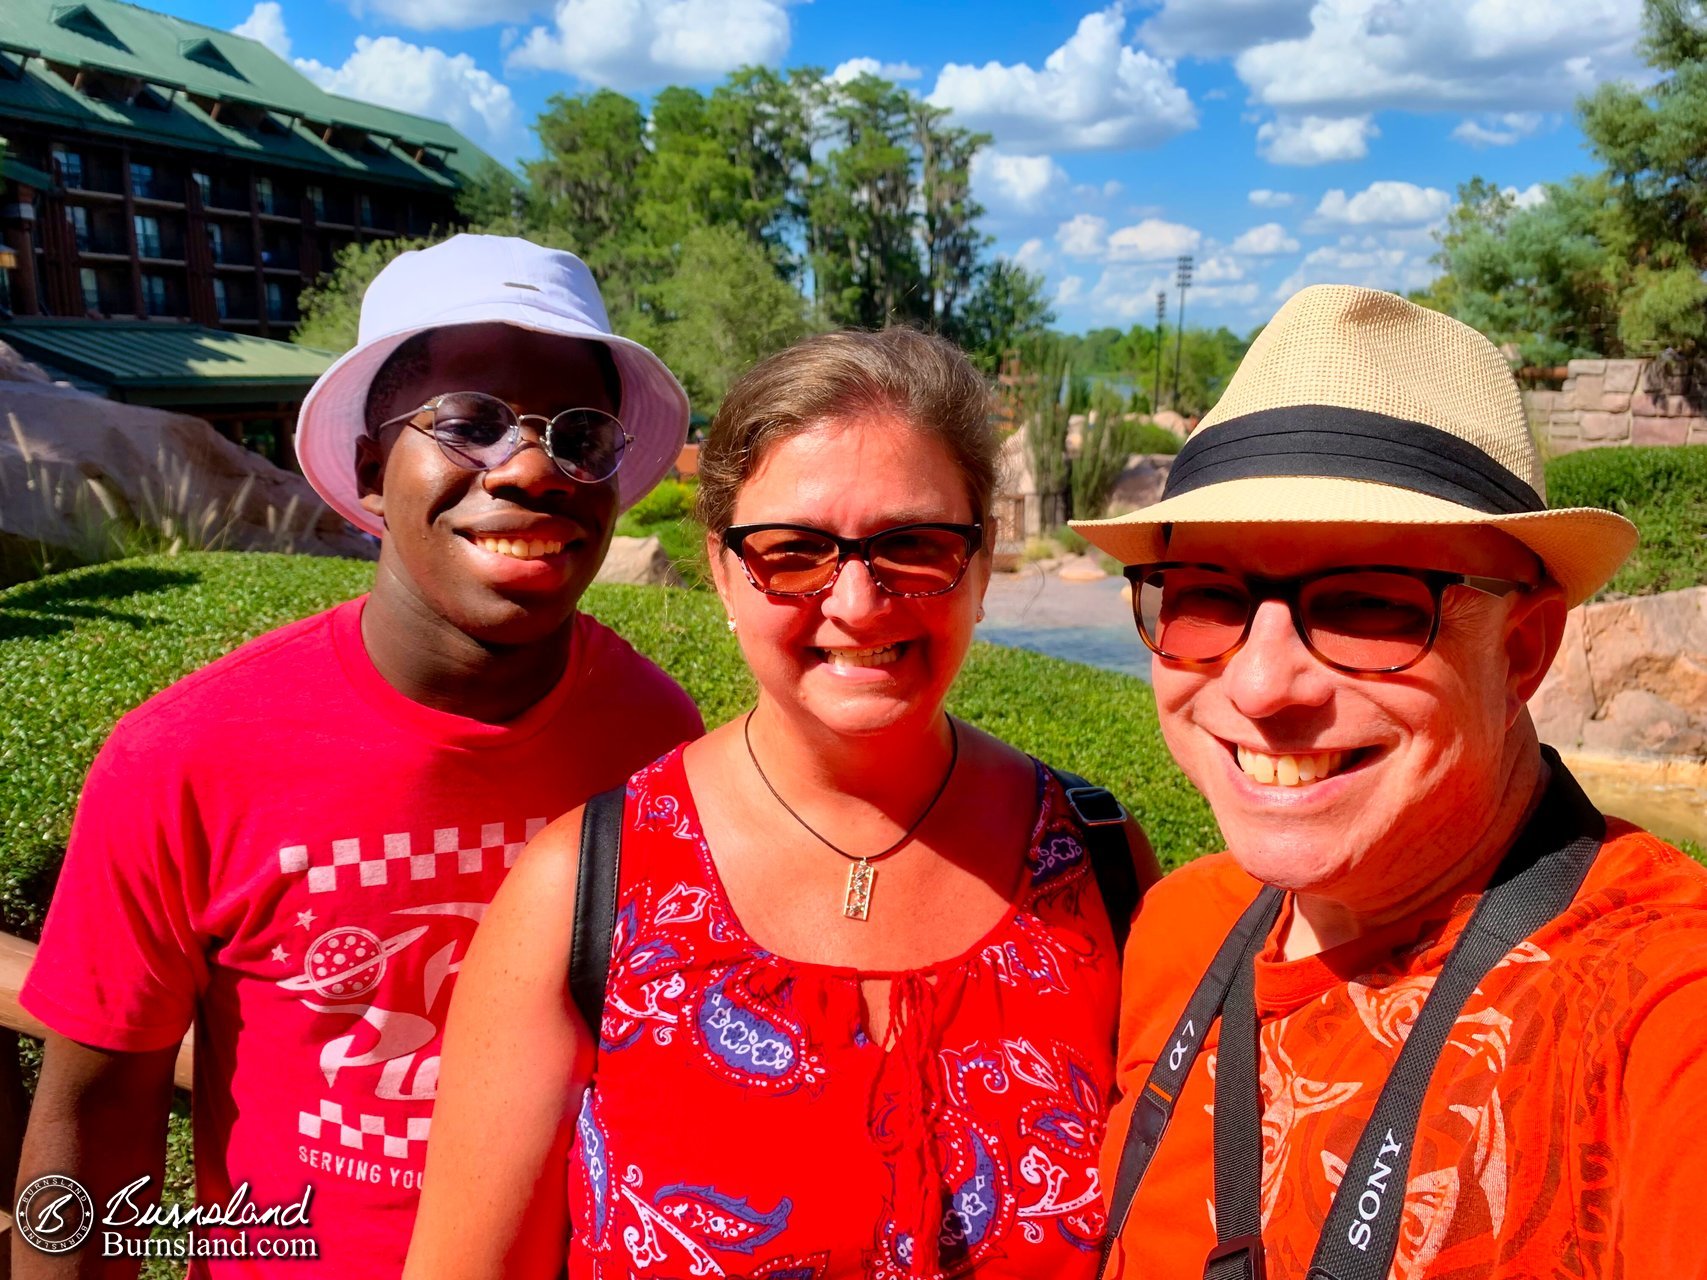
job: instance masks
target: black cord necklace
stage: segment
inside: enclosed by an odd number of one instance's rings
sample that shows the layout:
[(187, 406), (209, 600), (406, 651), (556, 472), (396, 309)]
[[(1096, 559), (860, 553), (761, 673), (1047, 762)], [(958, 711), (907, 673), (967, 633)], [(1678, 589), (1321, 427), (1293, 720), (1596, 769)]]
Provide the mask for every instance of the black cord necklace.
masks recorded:
[(743, 733), (748, 755), (759, 777), (778, 804), (804, 829), (821, 843), (851, 862), (842, 911), (846, 917), (863, 921), (868, 918), (872, 888), (876, 873), (872, 864), (886, 858), (906, 845), (920, 829), (948, 788), (958, 762), (958, 736), (953, 716), (947, 717), (951, 740), (951, 759), (942, 781), (928, 803), (910, 827), (892, 844), (876, 854), (861, 855), (848, 852), (832, 842), (809, 824), (783, 799), (760, 765), (751, 740), (750, 723), (756, 708), (743, 720)]

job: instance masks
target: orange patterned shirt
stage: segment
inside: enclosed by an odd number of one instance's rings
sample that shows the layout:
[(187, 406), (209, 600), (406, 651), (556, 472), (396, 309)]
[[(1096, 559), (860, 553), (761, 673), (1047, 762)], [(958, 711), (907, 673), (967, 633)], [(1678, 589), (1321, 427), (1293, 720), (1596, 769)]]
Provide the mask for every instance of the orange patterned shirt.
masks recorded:
[[(1571, 910), (1505, 957), (1468, 999), (1434, 1071), (1414, 1144), (1394, 1280), (1528, 1280), (1539, 1277), (1707, 1277), (1707, 1217), (1699, 1208), (1707, 1182), (1707, 873), (1670, 845), (1612, 818), (1606, 842)], [(1275, 941), (1286, 922), (1283, 914), (1256, 965), (1263, 1104), (1263, 1232), (1270, 1280), (1303, 1280), (1331, 1200), (1387, 1074), (1478, 897), (1472, 893), (1446, 899), (1395, 926), (1317, 956), (1284, 962)], [(1219, 854), (1171, 874), (1145, 897), (1126, 952), (1118, 1083), (1124, 1098), (1111, 1118), (1102, 1160), (1103, 1186), (1111, 1188), (1136, 1096), (1220, 943), (1260, 885)], [(1185, 1086), (1111, 1259), (1108, 1275), (1151, 1280), (1198, 1277), (1213, 1243), (1212, 1106), (1218, 1022)]]

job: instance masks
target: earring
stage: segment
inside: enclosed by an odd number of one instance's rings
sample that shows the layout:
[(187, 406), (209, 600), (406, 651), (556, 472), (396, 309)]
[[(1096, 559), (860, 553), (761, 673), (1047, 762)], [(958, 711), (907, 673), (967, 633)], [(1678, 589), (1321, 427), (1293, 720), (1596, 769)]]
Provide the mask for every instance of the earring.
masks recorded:
[(732, 616), (726, 619), (727, 630), (731, 634), (737, 633), (737, 625), (736, 621)]
[(984, 607), (981, 603), (977, 609), (975, 621), (982, 622), (986, 616), (986, 612)]

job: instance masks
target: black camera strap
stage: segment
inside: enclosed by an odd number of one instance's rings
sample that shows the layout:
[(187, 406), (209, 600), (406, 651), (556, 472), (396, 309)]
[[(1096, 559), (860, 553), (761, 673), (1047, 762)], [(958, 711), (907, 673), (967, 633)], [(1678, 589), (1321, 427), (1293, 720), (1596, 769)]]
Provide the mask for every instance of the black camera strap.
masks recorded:
[[(1605, 821), (1551, 750), (1542, 748), (1552, 776), (1536, 809), (1502, 861), (1449, 955), (1383, 1087), (1323, 1226), (1306, 1280), (1384, 1280), (1397, 1248), (1413, 1140), (1433, 1068), (1469, 996), (1503, 956), (1570, 906), (1604, 839)], [(1205, 1263), (1205, 1280), (1265, 1280), (1261, 1226), (1262, 1138), (1254, 962), (1282, 901), (1278, 891), (1266, 888), (1235, 926), (1189, 1005), (1166, 1056), (1153, 1068), (1133, 1117), (1116, 1180), (1109, 1230), (1117, 1236), (1209, 1025), (1218, 1014), (1223, 1022), (1215, 1079), (1214, 1173), (1217, 1243)]]

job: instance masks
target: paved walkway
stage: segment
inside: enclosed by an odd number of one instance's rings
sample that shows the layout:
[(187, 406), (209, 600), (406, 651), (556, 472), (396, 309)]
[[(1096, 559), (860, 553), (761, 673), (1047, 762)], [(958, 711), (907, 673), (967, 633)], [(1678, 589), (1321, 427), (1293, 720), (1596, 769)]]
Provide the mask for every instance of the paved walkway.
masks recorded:
[(1117, 575), (1093, 582), (1071, 582), (1028, 565), (1016, 573), (994, 573), (985, 600), (986, 618), (977, 628), (977, 638), (998, 644), (1038, 652), (1148, 679), (1151, 655), (1137, 636), (1130, 607), (1121, 590), (1125, 581)]

